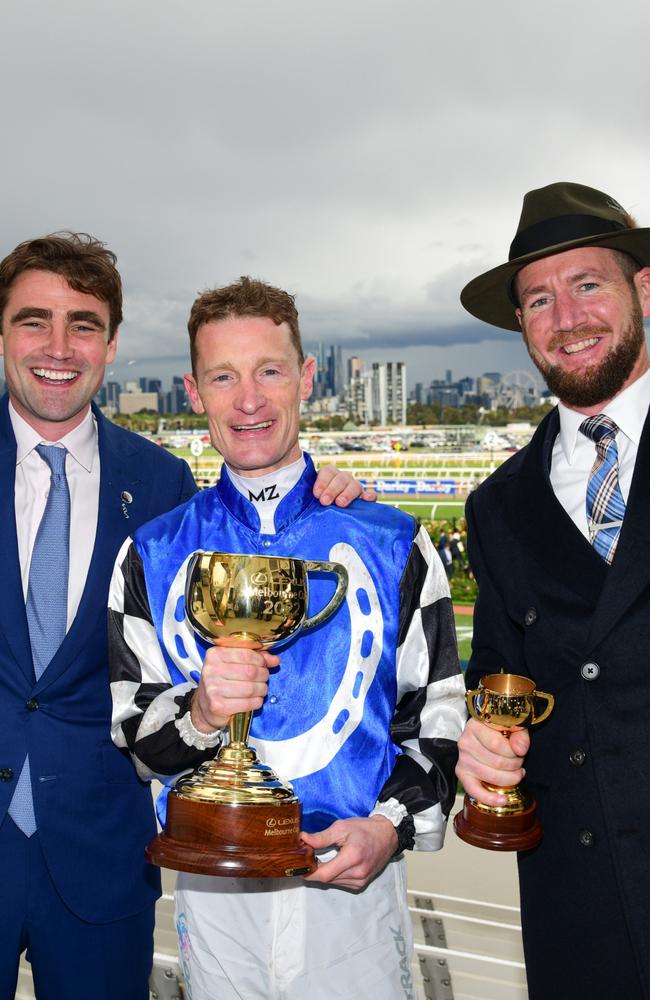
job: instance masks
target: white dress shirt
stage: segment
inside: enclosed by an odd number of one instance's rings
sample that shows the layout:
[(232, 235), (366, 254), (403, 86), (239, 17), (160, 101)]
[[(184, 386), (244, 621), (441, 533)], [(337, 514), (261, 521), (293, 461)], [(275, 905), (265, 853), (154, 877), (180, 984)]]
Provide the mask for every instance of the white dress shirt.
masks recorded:
[(77, 427), (57, 441), (43, 441), (38, 433), (16, 411), (10, 403), (9, 413), (17, 445), (17, 458), (15, 484), (15, 505), (18, 548), (24, 597), (26, 601), (32, 552), (49, 493), (51, 469), (34, 449), (41, 443), (48, 445), (61, 444), (69, 451), (66, 457), (66, 474), (69, 489), (71, 526), (70, 535), (67, 627), (69, 629), (76, 614), (86, 581), (96, 535), (99, 500), (100, 468), (96, 423), (91, 410)]
[[(594, 442), (578, 431), (586, 416), (560, 403), (559, 407), (560, 431), (553, 446), (550, 482), (557, 498), (583, 535), (588, 538), (586, 507), (586, 495), (588, 479), (596, 457), (596, 447)], [(648, 371), (608, 403), (601, 411), (616, 423), (619, 429), (616, 436), (619, 460), (619, 484), (623, 498), (627, 504), (641, 434), (650, 404), (650, 371)]]

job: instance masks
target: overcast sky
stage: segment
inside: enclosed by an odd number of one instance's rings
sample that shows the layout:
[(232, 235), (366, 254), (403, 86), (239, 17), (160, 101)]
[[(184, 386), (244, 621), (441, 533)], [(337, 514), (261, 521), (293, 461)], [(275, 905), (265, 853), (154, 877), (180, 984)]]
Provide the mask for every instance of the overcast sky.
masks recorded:
[(111, 0), (111, 4), (82, 0), (3, 0), (0, 70), (2, 169), (2, 256), (25, 238), (62, 228), (90, 231), (117, 252), (127, 302), (115, 378), (180, 374), (187, 366), (185, 319), (196, 292), (247, 273), (296, 292), (305, 341), (338, 343), (367, 360), (407, 360), (410, 384), (435, 378), (530, 367), (517, 335), (485, 326), (464, 313), (457, 298), (466, 280), (506, 259), (526, 190), (559, 180), (573, 180), (606, 190), (650, 226), (648, 39), (650, 35), (650, 5), (642, 0), (460, 0), (445, 4), (432, 0)]

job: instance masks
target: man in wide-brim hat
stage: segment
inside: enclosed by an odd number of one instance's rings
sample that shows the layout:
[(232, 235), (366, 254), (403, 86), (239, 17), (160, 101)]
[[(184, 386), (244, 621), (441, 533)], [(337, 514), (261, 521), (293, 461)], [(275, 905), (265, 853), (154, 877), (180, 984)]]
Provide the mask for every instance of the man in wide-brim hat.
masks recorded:
[(650, 622), (650, 369), (643, 321), (650, 313), (650, 229), (638, 227), (617, 201), (602, 192), (574, 183), (558, 183), (527, 193), (508, 262), (472, 280), (460, 297), (470, 313), (491, 324), (522, 332), (529, 353), (560, 403), (541, 423), (529, 445), (501, 467), (468, 499), (468, 554), (479, 584), (468, 685), (475, 688), (482, 676), (502, 670), (532, 677), (538, 689), (555, 693), (554, 713), (529, 735), (521, 730), (508, 739), (486, 725), (470, 720), (461, 739), (458, 773), (469, 795), (490, 806), (504, 805), (505, 797), (481, 784), (516, 785), (525, 774), (545, 833), (540, 845), (519, 855), (522, 918), (530, 1000), (625, 997), (629, 1000), (650, 997), (650, 953), (647, 948), (648, 899), (650, 895), (650, 717), (648, 713)]

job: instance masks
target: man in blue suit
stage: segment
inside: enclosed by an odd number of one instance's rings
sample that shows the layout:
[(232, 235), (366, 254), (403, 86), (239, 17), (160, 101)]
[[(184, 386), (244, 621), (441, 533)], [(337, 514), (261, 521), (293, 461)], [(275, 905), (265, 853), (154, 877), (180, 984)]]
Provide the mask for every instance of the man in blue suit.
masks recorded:
[[(38, 1000), (146, 1000), (153, 950), (154, 903), (160, 892), (159, 872), (144, 863), (143, 848), (156, 831), (149, 786), (138, 779), (129, 759), (110, 740), (111, 705), (106, 658), (106, 603), (111, 570), (122, 542), (141, 524), (187, 500), (197, 490), (187, 465), (149, 442), (106, 421), (90, 402), (103, 381), (105, 365), (114, 360), (122, 311), (122, 290), (114, 254), (89, 236), (66, 233), (24, 242), (0, 263), (0, 352), (3, 356), (8, 394), (0, 403), (0, 551), (4, 583), (0, 603), (0, 853), (3, 876), (0, 909), (0, 1000), (14, 998), (19, 955), (28, 948)], [(345, 504), (360, 492), (356, 484), (329, 469), (318, 485), (321, 502)]]

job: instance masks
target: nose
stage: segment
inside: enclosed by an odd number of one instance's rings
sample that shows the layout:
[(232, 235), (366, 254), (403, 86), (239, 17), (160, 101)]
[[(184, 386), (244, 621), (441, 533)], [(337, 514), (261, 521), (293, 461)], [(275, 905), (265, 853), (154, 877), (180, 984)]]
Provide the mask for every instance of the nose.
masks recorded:
[(254, 413), (262, 407), (266, 401), (265, 397), (257, 381), (253, 378), (242, 378), (239, 384), (237, 396), (235, 400), (235, 408), (249, 415)]
[(557, 292), (553, 304), (553, 327), (556, 332), (568, 332), (585, 324), (588, 318), (583, 303), (569, 292), (562, 290)]
[(45, 353), (51, 358), (59, 360), (63, 360), (72, 356), (74, 350), (66, 324), (62, 323), (54, 322), (50, 329), (50, 334), (44, 349)]

